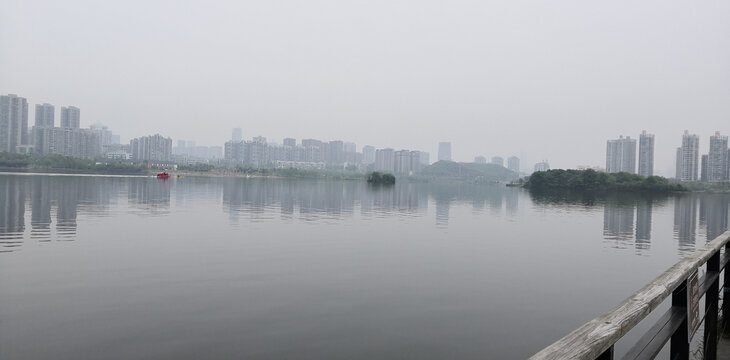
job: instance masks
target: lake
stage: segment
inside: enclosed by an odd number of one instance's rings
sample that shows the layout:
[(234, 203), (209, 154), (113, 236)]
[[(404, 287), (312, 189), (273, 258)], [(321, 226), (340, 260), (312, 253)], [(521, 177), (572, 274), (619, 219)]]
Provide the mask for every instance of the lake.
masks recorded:
[(401, 183), (391, 187), (372, 187), (361, 181), (194, 177), (161, 180), (143, 177), (55, 176), (0, 174), (0, 358), (5, 359), (445, 359), (524, 359), (620, 302), (683, 257), (728, 229), (730, 195), (691, 194), (679, 196), (556, 194), (533, 195), (522, 189), (493, 184)]

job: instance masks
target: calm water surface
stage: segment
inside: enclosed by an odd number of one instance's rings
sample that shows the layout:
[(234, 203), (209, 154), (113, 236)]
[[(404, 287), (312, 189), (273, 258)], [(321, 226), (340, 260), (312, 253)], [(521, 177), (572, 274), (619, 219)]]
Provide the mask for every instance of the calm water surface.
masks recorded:
[(0, 359), (406, 359), (523, 359), (623, 300), (685, 255), (728, 229), (728, 195), (692, 195), (663, 197), (559, 195), (532, 196), (524, 190), (494, 185), (434, 184), (398, 184), (394, 187), (372, 188), (360, 182), (187, 177), (162, 181), (152, 178), (0, 175)]

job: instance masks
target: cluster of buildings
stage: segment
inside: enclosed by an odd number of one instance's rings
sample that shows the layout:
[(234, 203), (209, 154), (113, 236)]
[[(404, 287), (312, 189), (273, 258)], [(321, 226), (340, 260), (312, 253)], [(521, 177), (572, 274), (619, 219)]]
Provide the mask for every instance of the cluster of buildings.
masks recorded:
[[(728, 137), (716, 132), (710, 139), (709, 153), (701, 156), (699, 149), (699, 136), (685, 131), (682, 137), (681, 146), (676, 149), (676, 179), (683, 181), (721, 182), (730, 180), (730, 150), (728, 146)], [(647, 177), (653, 175), (654, 165), (654, 135), (644, 132), (639, 136), (638, 153), (638, 165), (637, 161), (637, 142), (634, 138), (621, 136), (617, 139), (607, 141), (606, 154), (606, 171), (611, 173), (624, 172), (636, 174), (638, 169), (638, 175)]]
[(54, 105), (46, 103), (35, 105), (34, 123), (29, 125), (29, 106), (26, 98), (14, 94), (0, 95), (0, 152), (51, 154), (56, 154), (81, 158), (96, 159), (104, 158), (118, 160), (171, 162), (172, 140), (159, 135), (148, 136), (132, 139), (129, 144), (120, 144), (120, 136), (112, 133), (106, 126), (95, 124), (87, 128), (81, 128), (81, 110), (75, 106), (60, 107), (60, 125), (56, 126)]
[(196, 146), (196, 142), (193, 140), (177, 140), (177, 145), (172, 148), (172, 156), (175, 161), (179, 163), (205, 162), (210, 161), (217, 161), (223, 159), (223, 147), (219, 146)]
[[(507, 168), (512, 171), (518, 173), (520, 172), (520, 160), (517, 156), (512, 156), (507, 159)], [(505, 167), (504, 158), (499, 156), (494, 156), (496, 157), (492, 157), (490, 163), (496, 165)], [(481, 164), (487, 164), (487, 158), (483, 156), (476, 156), (474, 159), (474, 163)]]
[(364, 146), (361, 152), (357, 152), (357, 148), (355, 143), (337, 140), (331, 141), (325, 141), (314, 139), (303, 139), (299, 142), (293, 138), (284, 138), (282, 144), (268, 142), (265, 137), (254, 137), (250, 140), (243, 140), (241, 128), (237, 128), (232, 130), (232, 138), (223, 147), (223, 157), (226, 163), (230, 165), (255, 167), (260, 168), (292, 168), (321, 170), (330, 169), (369, 170), (388, 172), (399, 174), (410, 174), (417, 173), (424, 164), (428, 164), (429, 158), (428, 154), (420, 151), (401, 150), (397, 151), (391, 148), (377, 149), (372, 146)]

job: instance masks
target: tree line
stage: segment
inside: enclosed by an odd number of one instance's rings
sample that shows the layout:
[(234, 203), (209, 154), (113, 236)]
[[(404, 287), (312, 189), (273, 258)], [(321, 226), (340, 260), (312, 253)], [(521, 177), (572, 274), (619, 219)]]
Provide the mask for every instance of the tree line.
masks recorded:
[(671, 183), (665, 178), (658, 176), (645, 177), (624, 172), (616, 173), (612, 173), (598, 172), (592, 169), (582, 170), (569, 170), (555, 169), (557, 170), (540, 171), (532, 174), (524, 186), (530, 189), (539, 190), (559, 189), (572, 190), (623, 191), (648, 192), (664, 192), (687, 191), (686, 187), (678, 183)]

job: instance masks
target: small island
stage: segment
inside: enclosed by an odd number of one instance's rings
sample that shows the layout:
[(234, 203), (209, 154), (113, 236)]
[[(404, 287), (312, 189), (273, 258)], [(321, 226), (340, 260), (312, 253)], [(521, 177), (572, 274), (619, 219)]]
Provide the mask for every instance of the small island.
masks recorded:
[(688, 191), (687, 187), (678, 183), (673, 183), (665, 178), (657, 176), (645, 177), (624, 172), (612, 173), (598, 172), (592, 169), (582, 170), (567, 170), (558, 169), (534, 172), (522, 186), (536, 191), (557, 189), (562, 190), (612, 191), (650, 192), (655, 193), (681, 192)]
[(396, 179), (394, 175), (388, 173), (382, 174), (376, 171), (369, 174), (366, 181), (370, 184), (377, 184), (390, 185), (394, 184)]

